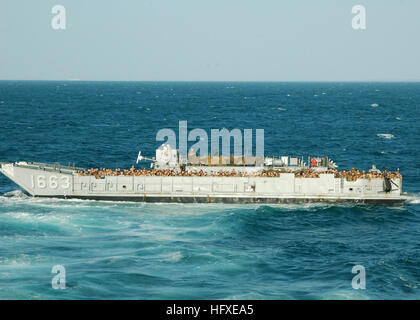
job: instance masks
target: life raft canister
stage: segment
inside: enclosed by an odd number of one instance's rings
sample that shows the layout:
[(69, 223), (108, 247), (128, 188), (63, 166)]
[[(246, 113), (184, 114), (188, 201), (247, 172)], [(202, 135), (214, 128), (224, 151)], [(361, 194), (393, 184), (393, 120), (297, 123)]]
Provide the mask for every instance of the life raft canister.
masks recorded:
[(314, 167), (318, 166), (317, 165), (317, 160), (314, 158), (312, 158), (311, 162), (311, 166)]

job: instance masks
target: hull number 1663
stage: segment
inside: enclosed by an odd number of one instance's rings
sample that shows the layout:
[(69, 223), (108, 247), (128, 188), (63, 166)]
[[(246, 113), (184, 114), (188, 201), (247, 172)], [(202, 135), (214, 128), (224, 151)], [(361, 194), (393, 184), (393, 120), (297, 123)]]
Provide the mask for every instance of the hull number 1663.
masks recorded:
[(70, 177), (68, 176), (63, 176), (59, 177), (52, 175), (48, 177), (46, 177), (42, 175), (37, 176), (36, 179), (32, 174), (31, 177), (32, 187), (35, 188), (35, 186), (41, 189), (49, 188), (54, 189), (60, 188), (63, 189), (68, 189), (70, 186)]

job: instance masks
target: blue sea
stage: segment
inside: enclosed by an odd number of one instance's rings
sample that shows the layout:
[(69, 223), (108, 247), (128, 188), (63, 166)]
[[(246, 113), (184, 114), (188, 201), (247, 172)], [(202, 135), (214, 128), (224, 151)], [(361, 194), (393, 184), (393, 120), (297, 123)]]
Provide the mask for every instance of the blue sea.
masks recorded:
[[(0, 299), (420, 299), (420, 83), (355, 83), (117, 82), (64, 82), (0, 81), (0, 161), (31, 161), (66, 164), (73, 163), (80, 167), (132, 167), (140, 149), (145, 156), (152, 156), (161, 142), (156, 142), (156, 133), (163, 128), (178, 130), (179, 120), (188, 120), (188, 129), (203, 128), (210, 134), (210, 129), (265, 129), (265, 155), (327, 155), (339, 165), (339, 169), (369, 169), (372, 164), (394, 171), (399, 168), (403, 176), (403, 190), (409, 201), (399, 205), (321, 204), (287, 205), (152, 204), (30, 198), (4, 176), (0, 175)], [(65, 269), (65, 289), (52, 289), (52, 267), (61, 264)], [(357, 265), (365, 267), (366, 289), (352, 288), (352, 268)]]

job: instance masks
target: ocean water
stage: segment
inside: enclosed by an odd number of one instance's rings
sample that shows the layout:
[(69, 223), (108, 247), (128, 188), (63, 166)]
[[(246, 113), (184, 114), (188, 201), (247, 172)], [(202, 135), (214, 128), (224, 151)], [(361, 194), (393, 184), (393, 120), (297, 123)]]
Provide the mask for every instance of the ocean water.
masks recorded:
[[(66, 164), (70, 162), (82, 167), (130, 167), (135, 161), (139, 150), (151, 157), (159, 143), (155, 138), (158, 130), (164, 128), (178, 129), (178, 120), (188, 120), (188, 129), (203, 128), (210, 134), (210, 129), (265, 129), (265, 154), (270, 155), (328, 155), (343, 169), (357, 168), (368, 169), (372, 164), (392, 170), (399, 168), (403, 176), (403, 189), (410, 201), (399, 205), (312, 204), (302, 205), (144, 204), (31, 198), (5, 177), (0, 176), (0, 299), (358, 299), (420, 299), (420, 83), (156, 83), (134, 82), (44, 82), (0, 81), (0, 161), (17, 161), (22, 160)], [(66, 271), (66, 290), (56, 290), (51, 287), (53, 265), (63, 265)], [(352, 267), (362, 265), (366, 272), (366, 290), (352, 289)]]

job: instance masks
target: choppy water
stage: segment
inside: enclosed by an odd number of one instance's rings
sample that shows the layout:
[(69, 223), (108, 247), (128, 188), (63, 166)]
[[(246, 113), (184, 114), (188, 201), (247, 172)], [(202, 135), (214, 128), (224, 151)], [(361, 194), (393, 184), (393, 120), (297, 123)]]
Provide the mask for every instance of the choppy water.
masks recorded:
[[(372, 163), (394, 170), (399, 167), (404, 177), (404, 190), (410, 198), (407, 204), (390, 206), (358, 205), (269, 205), (143, 204), (29, 198), (4, 177), (0, 176), (0, 298), (34, 299), (115, 298), (142, 299), (361, 299), (420, 298), (420, 189), (418, 180), (420, 165), (420, 84), (344, 83), (103, 83), (67, 82), (0, 82), (0, 161), (30, 160), (44, 162), (73, 162), (82, 167), (130, 167), (135, 160), (139, 149), (150, 156), (158, 145), (154, 138), (160, 128), (177, 128), (179, 120), (188, 120), (189, 128), (260, 128), (265, 129), (265, 154), (309, 154), (330, 155), (344, 170), (353, 166), (368, 169)], [(66, 268), (66, 290), (55, 290), (51, 288), (52, 266), (60, 264)], [(366, 269), (366, 290), (354, 290), (351, 285), (353, 265), (363, 265)]]

